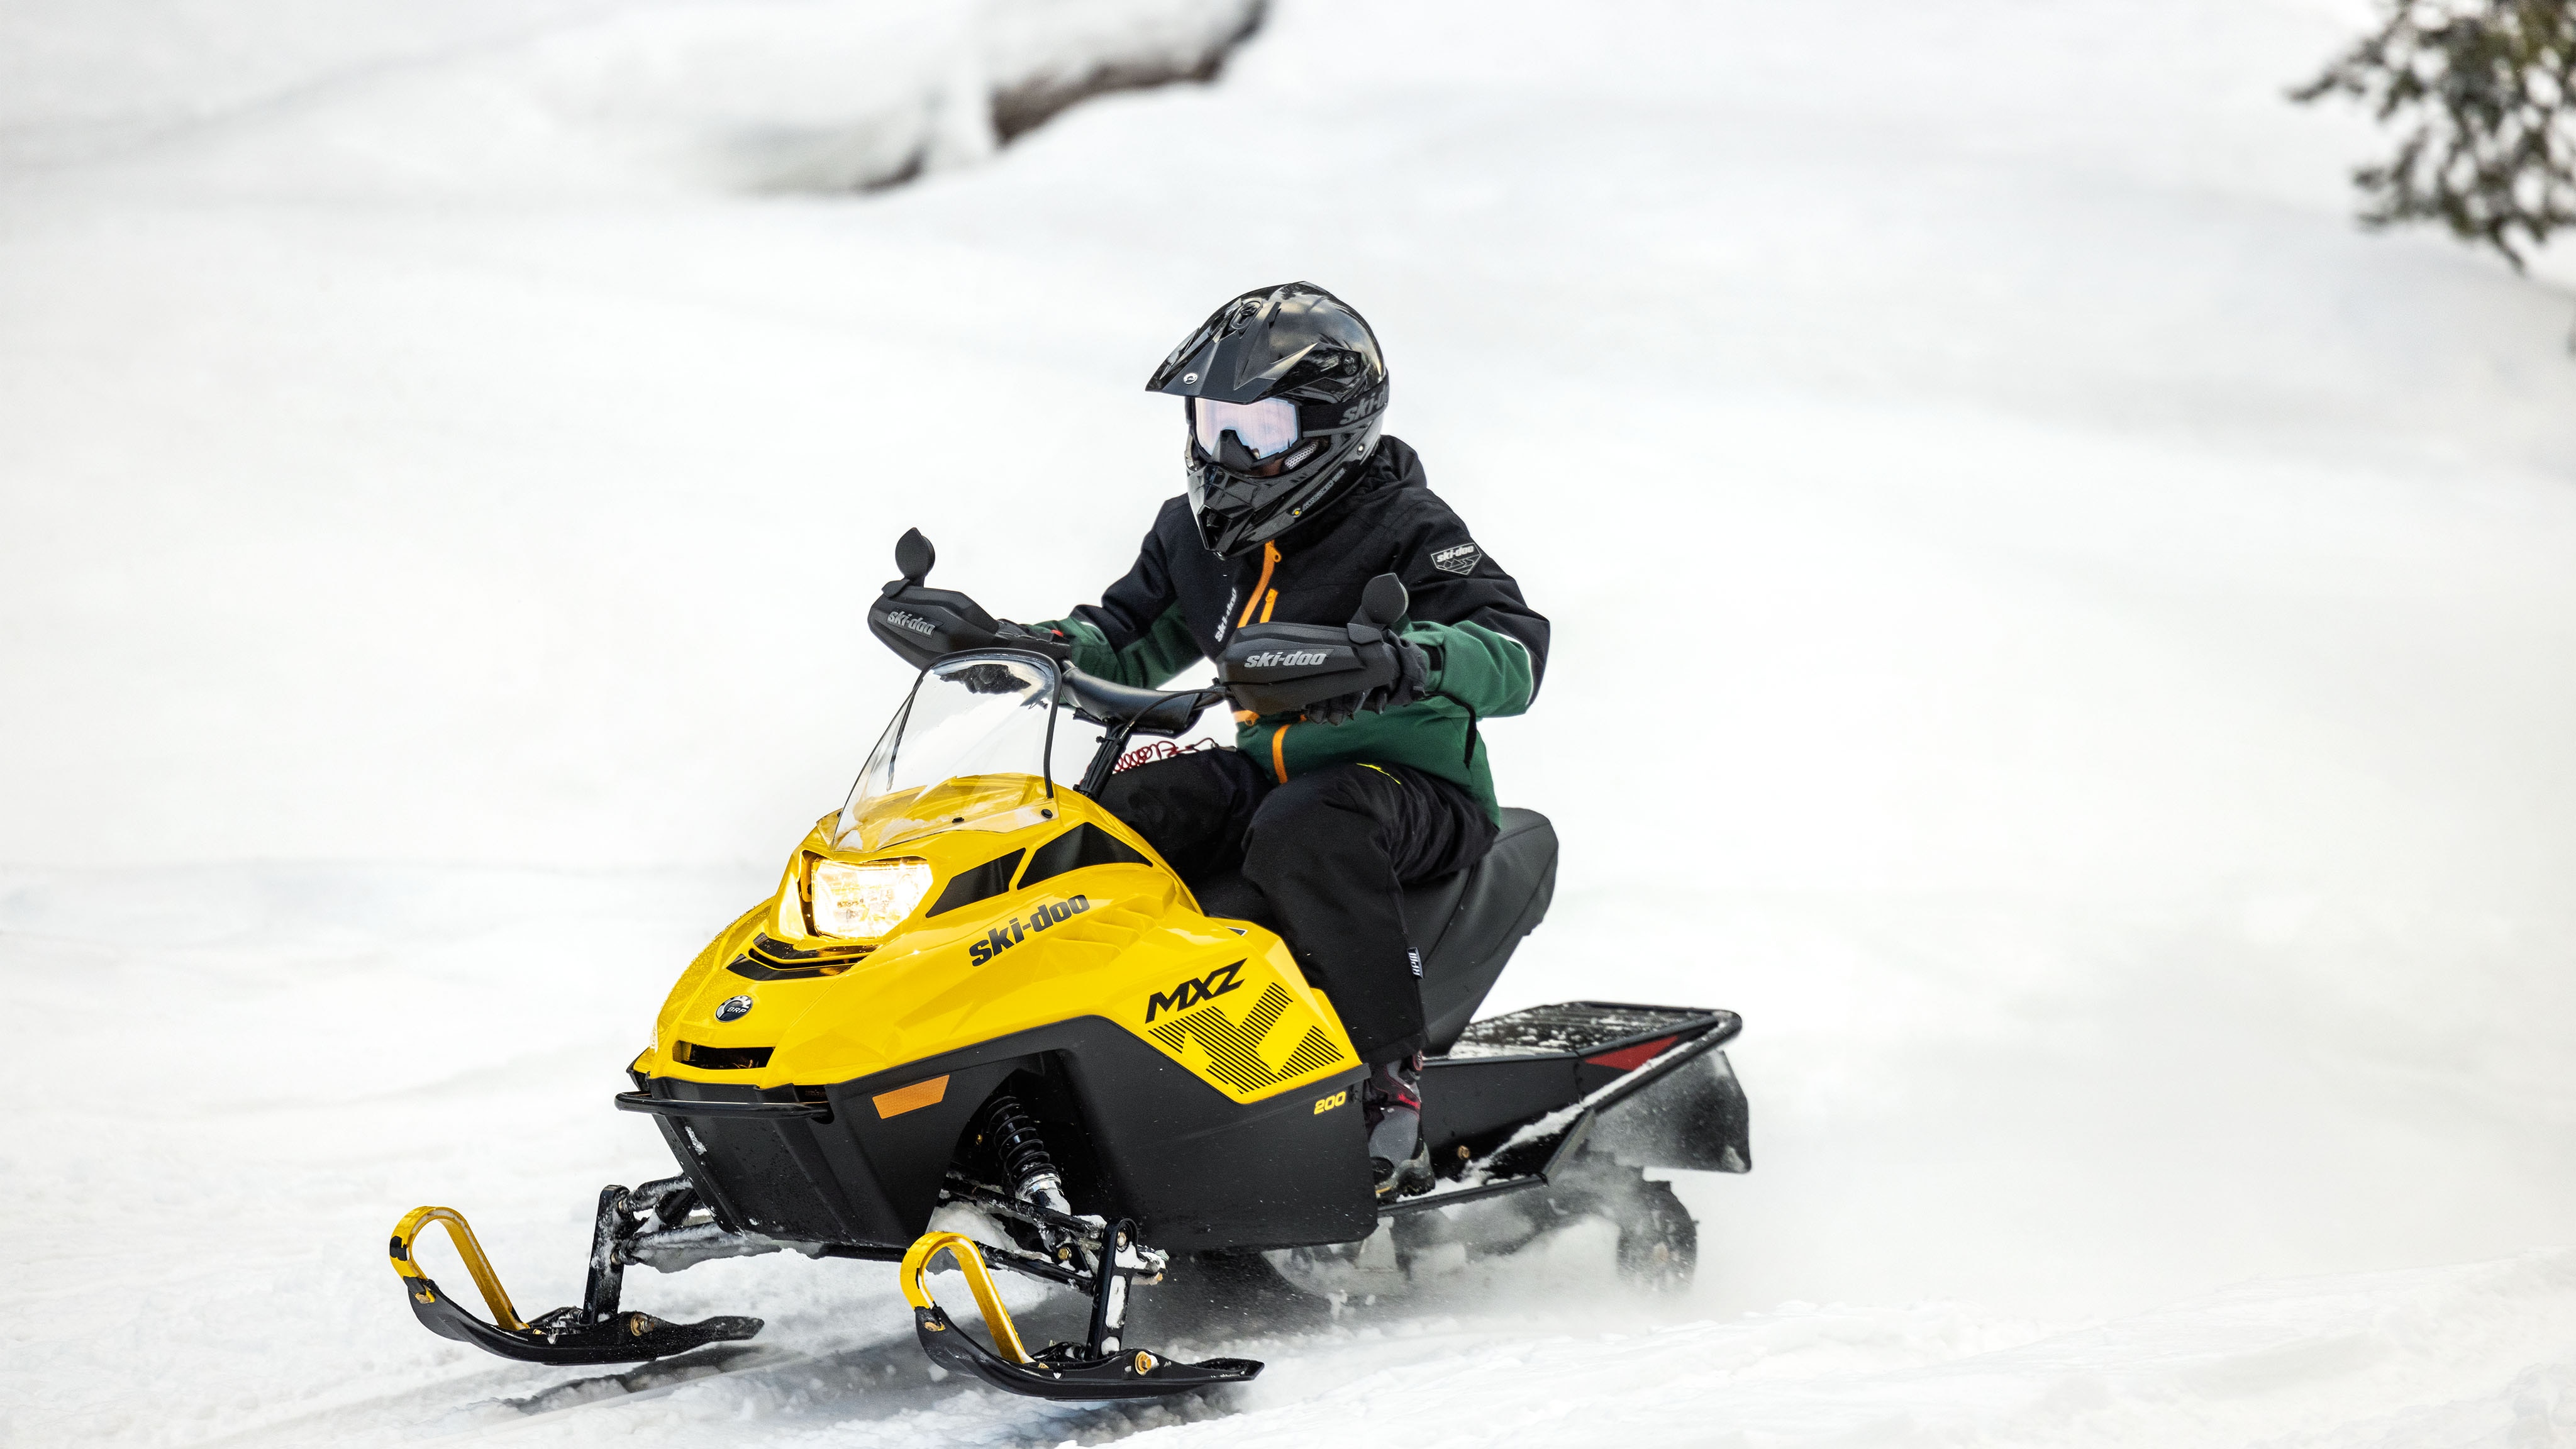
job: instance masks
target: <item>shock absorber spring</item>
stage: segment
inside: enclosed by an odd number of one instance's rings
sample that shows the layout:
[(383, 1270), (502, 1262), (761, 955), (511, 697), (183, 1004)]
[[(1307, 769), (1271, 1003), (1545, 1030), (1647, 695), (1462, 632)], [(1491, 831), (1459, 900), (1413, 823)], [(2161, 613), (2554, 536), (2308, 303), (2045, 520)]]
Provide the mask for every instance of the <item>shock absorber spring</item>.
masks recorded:
[(1033, 1118), (1012, 1093), (996, 1093), (988, 1108), (983, 1135), (1014, 1189), (1026, 1198), (1037, 1181), (1060, 1185), (1060, 1177)]
[[(1062, 1179), (1038, 1130), (1036, 1120), (1011, 1093), (996, 1093), (987, 1109), (982, 1133), (1016, 1195), (1029, 1204), (1070, 1217), (1073, 1210), (1062, 1188)], [(1060, 1262), (1072, 1256), (1072, 1245), (1066, 1236), (1053, 1228), (1040, 1228), (1041, 1235)]]

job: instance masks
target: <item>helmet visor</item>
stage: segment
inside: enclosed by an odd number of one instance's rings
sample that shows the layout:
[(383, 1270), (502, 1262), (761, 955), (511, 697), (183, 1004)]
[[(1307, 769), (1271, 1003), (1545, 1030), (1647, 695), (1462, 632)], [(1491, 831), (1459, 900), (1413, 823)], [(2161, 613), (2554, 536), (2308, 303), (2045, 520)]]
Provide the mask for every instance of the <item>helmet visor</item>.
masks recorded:
[(1222, 435), (1230, 431), (1255, 459), (1266, 459), (1284, 453), (1298, 442), (1300, 431), (1295, 403), (1285, 398), (1269, 398), (1247, 404), (1235, 404), (1195, 397), (1188, 401), (1198, 449), (1211, 458), (1219, 457)]

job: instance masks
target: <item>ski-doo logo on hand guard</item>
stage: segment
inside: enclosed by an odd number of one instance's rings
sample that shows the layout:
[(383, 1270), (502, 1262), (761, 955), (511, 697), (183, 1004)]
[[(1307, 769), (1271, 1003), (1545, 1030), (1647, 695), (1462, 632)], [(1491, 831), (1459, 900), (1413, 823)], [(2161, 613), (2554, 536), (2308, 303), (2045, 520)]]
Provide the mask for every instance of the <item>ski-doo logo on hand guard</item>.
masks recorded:
[(1247, 656), (1243, 661), (1244, 667), (1253, 668), (1303, 667), (1324, 663), (1329, 656), (1325, 651), (1299, 651), (1273, 650)]
[(1034, 909), (1026, 922), (1015, 916), (987, 930), (986, 936), (970, 945), (970, 963), (980, 967), (1026, 939), (1029, 935), (1046, 930), (1074, 915), (1088, 910), (1090, 906), (1086, 896), (1078, 895), (1065, 900), (1042, 904)]
[(900, 610), (888, 611), (884, 618), (889, 625), (925, 636), (933, 635), (937, 630), (930, 622), (916, 615)]
[(1184, 980), (1169, 991), (1150, 995), (1145, 1019), (1150, 1024), (1162, 1010), (1180, 1011), (1236, 990), (1242, 983), (1236, 978), (1243, 962), (1237, 962), (1222, 967), (1202, 978)]

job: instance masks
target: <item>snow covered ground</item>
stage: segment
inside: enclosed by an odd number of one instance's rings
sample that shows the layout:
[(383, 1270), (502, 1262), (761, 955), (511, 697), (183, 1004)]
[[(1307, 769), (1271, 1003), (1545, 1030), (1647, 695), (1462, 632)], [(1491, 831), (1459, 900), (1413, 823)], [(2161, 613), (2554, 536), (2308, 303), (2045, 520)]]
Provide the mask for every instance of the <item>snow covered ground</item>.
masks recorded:
[[(0, 1153), (0, 1443), (272, 1446), (461, 1439), (576, 1444), (1474, 1443), (1534, 1430), (1569, 1443), (2576, 1445), (2576, 478), (2576, 297), (2429, 236), (2357, 234), (2342, 173), (2376, 143), (2358, 118), (2281, 100), (2364, 16), (2339, 0), (1278, 5), (1220, 82), (1102, 98), (997, 151), (979, 97), (1069, 59), (1200, 43), (1240, 10), (1165, 4), (18, 2), (0, 12), (0, 909), (18, 1123)], [(749, 1260), (632, 1282), (639, 1307), (767, 1316), (754, 1347), (616, 1377), (506, 1365), (418, 1331), (380, 1258), (386, 1227), (415, 1202), (469, 1211), (525, 1307), (569, 1299), (593, 1190), (661, 1170), (650, 1126), (605, 1106), (671, 975), (844, 789), (900, 678), (855, 620), (905, 525), (940, 542), (940, 580), (1026, 618), (1092, 595), (1177, 481), (1175, 419), (1141, 377), (1216, 300), (1296, 275), (1350, 296), (1387, 338), (1399, 432), (1560, 630), (1539, 709), (1490, 728), (1507, 794), (1558, 819), (1569, 849), (1557, 906), (1494, 1005), (1601, 996), (1739, 1008), (1758, 1170), (1683, 1181), (1709, 1260), (1686, 1301), (1625, 1302), (1583, 1233), (1292, 1333), (1171, 1323), (1174, 1346), (1267, 1358), (1254, 1386), (1190, 1406), (1067, 1410), (930, 1380), (882, 1266)], [(838, 187), (920, 155), (925, 179), (860, 197)]]

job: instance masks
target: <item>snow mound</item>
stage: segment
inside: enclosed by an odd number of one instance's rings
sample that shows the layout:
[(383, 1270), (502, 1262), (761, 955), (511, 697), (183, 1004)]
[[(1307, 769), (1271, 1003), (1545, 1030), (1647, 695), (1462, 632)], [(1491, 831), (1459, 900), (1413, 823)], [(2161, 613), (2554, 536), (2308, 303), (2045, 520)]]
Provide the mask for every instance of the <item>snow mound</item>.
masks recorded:
[(835, 191), (869, 188), (974, 161), (1092, 94), (1215, 77), (1229, 51), (1260, 24), (1265, 0), (791, 0), (537, 4), (170, 6), (127, 0), (35, 0), (0, 17), (0, 164), (58, 164), (123, 149), (206, 146), (199, 169), (236, 187), (564, 195), (642, 188)]

